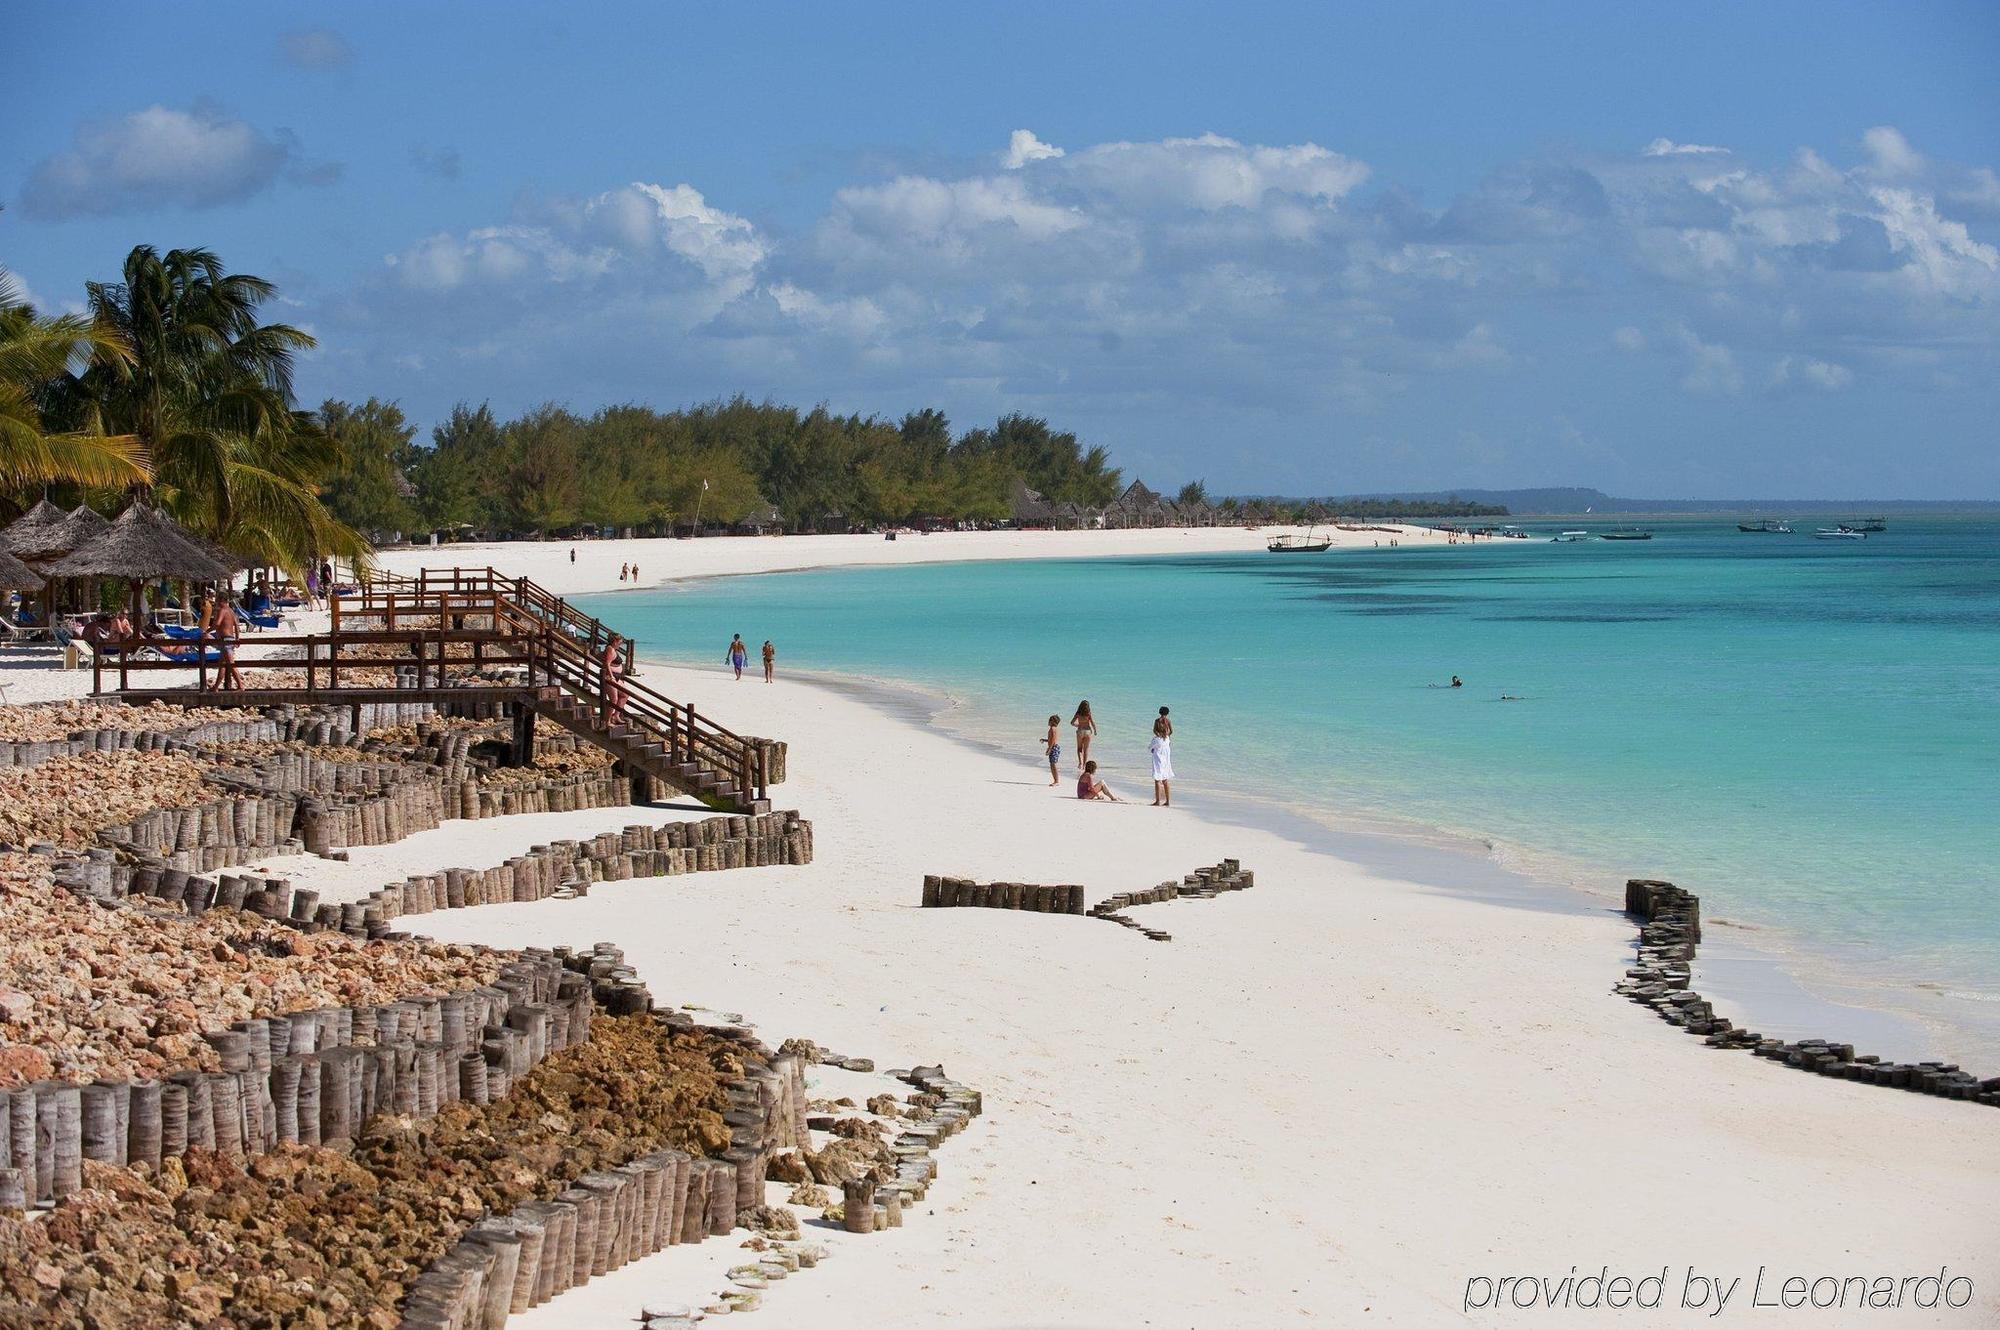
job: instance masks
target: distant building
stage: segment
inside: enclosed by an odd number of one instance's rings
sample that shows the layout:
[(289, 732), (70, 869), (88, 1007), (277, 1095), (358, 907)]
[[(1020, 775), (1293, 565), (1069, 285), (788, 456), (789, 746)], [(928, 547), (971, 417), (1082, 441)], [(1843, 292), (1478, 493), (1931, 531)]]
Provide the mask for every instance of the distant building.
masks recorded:
[(1017, 477), (1014, 481), (1010, 493), (1010, 519), (1013, 526), (1020, 529), (1051, 528), (1056, 525), (1056, 510), (1042, 494), (1028, 486), (1024, 480)]
[(784, 530), (781, 513), (775, 505), (765, 502), (754, 507), (751, 512), (734, 524), (736, 534), (751, 535), (782, 534)]
[(1177, 525), (1176, 516), (1167, 501), (1139, 480), (1135, 481), (1105, 509), (1103, 525), (1108, 528), (1153, 528)]

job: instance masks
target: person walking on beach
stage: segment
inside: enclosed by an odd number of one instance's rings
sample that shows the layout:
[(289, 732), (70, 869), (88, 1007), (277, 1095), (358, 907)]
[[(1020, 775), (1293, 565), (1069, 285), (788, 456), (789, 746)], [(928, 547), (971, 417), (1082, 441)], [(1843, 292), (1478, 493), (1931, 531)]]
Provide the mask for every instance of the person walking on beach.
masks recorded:
[(1070, 722), (1076, 733), (1078, 762), (1080, 771), (1087, 765), (1090, 744), (1097, 731), (1090, 705), (1087, 699), (1080, 702)]
[(725, 655), (725, 662), (733, 668), (736, 681), (740, 681), (747, 662), (747, 648), (739, 633), (733, 636)]
[(619, 580), (622, 584), (628, 580), (628, 564), (621, 562)]
[(1171, 740), (1173, 728), (1167, 707), (1162, 706), (1154, 723), (1149, 747), (1155, 796), (1153, 806), (1170, 807), (1173, 772), (1171, 758)]
[(576, 551), (573, 546), (569, 551), (569, 561), (573, 566), (576, 561)]
[(771, 640), (766, 639), (762, 646), (762, 658), (764, 682), (768, 684), (773, 682), (775, 655), (775, 649)]
[(1059, 714), (1051, 714), (1048, 719), (1047, 727), (1043, 742), (1047, 761), (1050, 772), (1052, 787), (1060, 784), (1059, 767), (1061, 752), (1058, 736), (1061, 722)]
[(1086, 763), (1077, 785), (1077, 797), (1081, 800), (1102, 800), (1120, 802), (1106, 783), (1097, 776), (1098, 765), (1094, 760)]

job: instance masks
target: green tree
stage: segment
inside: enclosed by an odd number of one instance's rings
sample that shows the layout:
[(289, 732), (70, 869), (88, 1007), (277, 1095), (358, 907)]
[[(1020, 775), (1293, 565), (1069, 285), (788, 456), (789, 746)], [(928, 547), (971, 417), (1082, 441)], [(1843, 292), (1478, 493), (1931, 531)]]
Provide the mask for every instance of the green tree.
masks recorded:
[(261, 323), (258, 310), (276, 291), (264, 278), (227, 272), (218, 256), (207, 250), (173, 250), (163, 256), (142, 245), (128, 254), (120, 282), (85, 285), (99, 345), (119, 344), (121, 353), (98, 352), (87, 370), (50, 393), (70, 422), (133, 437), (151, 460), (152, 476), (140, 485), (184, 523), (252, 561), (278, 565), (297, 575), (324, 554), (364, 563), (372, 552), (366, 540), (322, 505), (318, 490), (340, 466), (340, 448), (309, 415), (293, 409), (293, 356), (315, 344), (311, 336), (289, 325)]
[(399, 406), (372, 398), (359, 406), (335, 400), (324, 401), (318, 414), (319, 424), (338, 448), (339, 464), (322, 489), (322, 500), (333, 516), (357, 529), (412, 531), (420, 520), (412, 500), (416, 493), (408, 473), (420, 462), (414, 443), (415, 427), (407, 422)]
[(129, 349), (112, 331), (74, 314), (44, 318), (21, 298), (21, 290), (7, 271), (0, 268), (0, 490), (15, 496), (54, 484), (110, 489), (145, 483), (150, 474), (142, 445), (130, 435), (106, 435), (95, 428), (51, 429), (43, 413), (46, 402), (74, 372), (81, 371), (94, 357), (121, 364), (129, 359)]

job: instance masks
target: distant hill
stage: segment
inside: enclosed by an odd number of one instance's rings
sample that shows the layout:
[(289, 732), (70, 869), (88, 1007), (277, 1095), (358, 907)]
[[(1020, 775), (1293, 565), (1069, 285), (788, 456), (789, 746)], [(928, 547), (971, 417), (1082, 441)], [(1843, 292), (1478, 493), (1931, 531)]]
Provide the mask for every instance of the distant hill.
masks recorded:
[(1504, 490), (1459, 489), (1424, 492), (1397, 492), (1350, 496), (1358, 500), (1428, 503), (1458, 500), (1472, 505), (1502, 507), (1515, 516), (1596, 513), (1813, 513), (1878, 514), (1981, 510), (2000, 510), (2000, 501), (1851, 499), (1847, 500), (1755, 499), (1643, 499), (1612, 496), (1591, 487), (1553, 487)]

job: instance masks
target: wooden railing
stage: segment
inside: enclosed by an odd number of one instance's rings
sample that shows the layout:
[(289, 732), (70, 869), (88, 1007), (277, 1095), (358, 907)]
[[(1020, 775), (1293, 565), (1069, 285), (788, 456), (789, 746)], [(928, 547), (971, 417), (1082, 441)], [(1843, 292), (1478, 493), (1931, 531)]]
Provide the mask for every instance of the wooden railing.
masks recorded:
[[(605, 729), (621, 723), (644, 742), (659, 743), (670, 763), (692, 762), (732, 778), (744, 798), (767, 798), (768, 784), (764, 751), (759, 745), (698, 714), (693, 704), (675, 701), (633, 678), (628, 671), (637, 648), (625, 637), (624, 672), (607, 680), (603, 659), (613, 631), (530, 579), (510, 577), (488, 568), (425, 569), (413, 576), (381, 575), (359, 590), (333, 600), (335, 632), (341, 633), (343, 620), (377, 619), (389, 630), (411, 623), (446, 633), (446, 640), (462, 640), (465, 633), (483, 628), (494, 633), (494, 641), (523, 642), (531, 687), (555, 686), (590, 704)], [(613, 683), (621, 702), (614, 708), (610, 700)]]
[[(234, 660), (236, 669), (303, 673), (302, 701), (323, 690), (356, 690), (342, 681), (343, 669), (415, 667), (417, 687), (444, 688), (449, 667), (521, 666), (530, 692), (554, 687), (586, 704), (607, 735), (618, 726), (641, 744), (657, 744), (669, 764), (694, 764), (729, 779), (744, 800), (769, 796), (763, 747), (698, 714), (693, 704), (677, 702), (630, 676), (630, 647), (616, 676), (608, 675), (603, 659), (613, 633), (609, 628), (528, 579), (506, 577), (491, 569), (427, 569), (415, 576), (379, 574), (361, 588), (331, 599), (332, 631), (324, 635), (260, 634), (249, 640), (257, 646), (293, 649), (283, 657)], [(204, 656), (222, 641), (210, 635), (159, 644), (169, 650), (190, 650), (195, 660), (138, 660), (127, 653), (94, 655), (93, 688), (102, 693), (107, 673), (115, 673), (119, 691), (127, 691), (134, 671), (193, 670), (202, 692), (221, 681), (223, 665)], [(378, 654), (384, 645), (396, 648), (395, 654)]]

